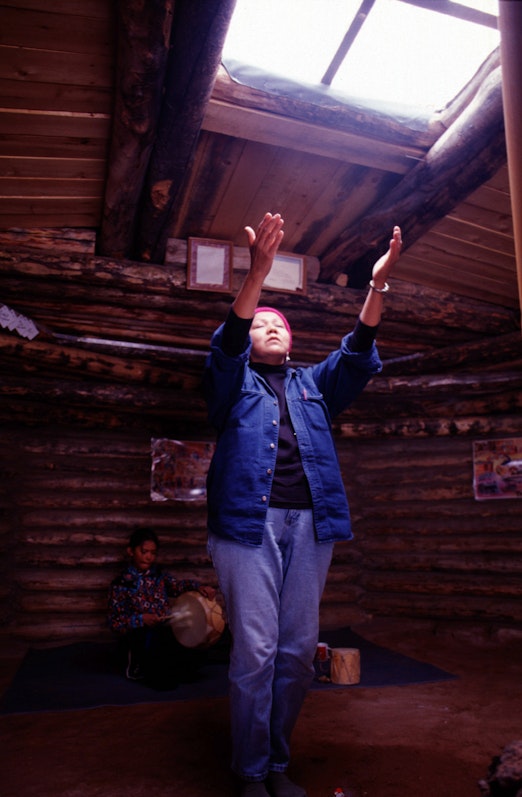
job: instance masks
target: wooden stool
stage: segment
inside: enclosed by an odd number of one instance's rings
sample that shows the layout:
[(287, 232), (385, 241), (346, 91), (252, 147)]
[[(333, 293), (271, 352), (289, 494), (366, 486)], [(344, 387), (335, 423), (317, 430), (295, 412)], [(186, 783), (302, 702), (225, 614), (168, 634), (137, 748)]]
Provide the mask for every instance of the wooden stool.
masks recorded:
[(359, 649), (353, 648), (331, 648), (331, 663), (330, 674), (332, 683), (341, 684), (357, 684), (360, 680), (360, 653)]

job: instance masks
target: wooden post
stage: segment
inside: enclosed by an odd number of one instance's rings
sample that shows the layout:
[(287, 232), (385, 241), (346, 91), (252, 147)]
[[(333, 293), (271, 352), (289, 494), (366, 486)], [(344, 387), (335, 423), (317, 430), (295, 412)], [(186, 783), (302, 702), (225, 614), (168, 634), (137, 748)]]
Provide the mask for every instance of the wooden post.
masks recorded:
[(223, 45), (236, 0), (203, 0), (196, 4), (188, 0), (176, 0), (163, 103), (153, 151), (142, 196), (143, 205), (137, 232), (137, 259), (159, 263), (163, 262), (174, 206), (192, 163), (198, 136), (220, 62)]
[(522, 6), (518, 0), (503, 0), (499, 4), (499, 27), (501, 35), (501, 51), (503, 98), (508, 164), (517, 266), (519, 299), (522, 309), (522, 88), (522, 51), (520, 47), (520, 41), (522, 34)]
[(137, 210), (159, 116), (169, 47), (173, 8), (173, 0), (149, 0), (146, 4), (135, 0), (121, 0), (118, 4), (118, 51), (114, 118), (103, 217), (99, 245), (100, 254), (113, 257), (128, 257), (132, 251)]

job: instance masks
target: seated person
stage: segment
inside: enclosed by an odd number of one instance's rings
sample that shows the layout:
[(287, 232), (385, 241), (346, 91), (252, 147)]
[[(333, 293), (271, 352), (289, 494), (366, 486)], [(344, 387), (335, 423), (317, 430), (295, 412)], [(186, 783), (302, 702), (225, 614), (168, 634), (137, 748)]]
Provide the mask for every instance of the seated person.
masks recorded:
[(187, 680), (198, 663), (198, 652), (184, 647), (178, 643), (167, 621), (170, 611), (169, 598), (174, 598), (187, 591), (197, 591), (209, 598), (214, 598), (215, 590), (209, 586), (201, 586), (197, 581), (190, 579), (177, 580), (172, 574), (163, 571), (156, 565), (159, 543), (156, 533), (149, 528), (139, 528), (130, 536), (127, 551), (131, 561), (125, 570), (113, 580), (110, 587), (108, 620), (111, 630), (116, 633), (123, 643), (126, 657), (126, 677), (131, 680), (142, 680), (156, 688), (172, 688), (181, 680)]

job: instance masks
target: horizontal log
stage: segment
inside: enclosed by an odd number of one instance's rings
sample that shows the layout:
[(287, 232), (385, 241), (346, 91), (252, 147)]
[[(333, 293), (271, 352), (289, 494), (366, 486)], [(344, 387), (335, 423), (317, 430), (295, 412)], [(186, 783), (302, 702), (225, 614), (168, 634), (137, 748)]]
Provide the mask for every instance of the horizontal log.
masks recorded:
[(471, 620), (477, 623), (505, 622), (512, 623), (520, 623), (522, 619), (522, 602), (517, 598), (512, 600), (502, 597), (494, 600), (491, 596), (483, 597), (472, 597), (462, 598), (457, 602), (454, 597), (438, 596), (434, 598), (416, 595), (398, 596), (388, 593), (366, 593), (360, 600), (359, 605), (362, 609), (372, 614), (384, 617), (394, 617), (423, 618), (452, 621), (459, 620)]
[(106, 615), (107, 607), (107, 589), (95, 593), (83, 594), (75, 589), (75, 591), (54, 593), (47, 595), (40, 592), (35, 594), (24, 594), (20, 599), (19, 604), (24, 613), (28, 615), (34, 613), (35, 615), (48, 614), (50, 618), (59, 613), (71, 614), (71, 606), (77, 614), (90, 615), (90, 619)]
[[(361, 507), (354, 506), (352, 500), (352, 510), (358, 523), (367, 523), (370, 530), (374, 527), (374, 523), (385, 524), (388, 512), (391, 524), (401, 523), (404, 518), (408, 524), (416, 522), (419, 528), (425, 521), (432, 528), (439, 529), (441, 535), (454, 528), (453, 523), (458, 527), (460, 523), (472, 520), (477, 529), (484, 528), (489, 529), (502, 526), (505, 521), (509, 523), (507, 531), (510, 532), (514, 521), (520, 517), (520, 501), (516, 500), (486, 501), (476, 502), (471, 496), (463, 500), (455, 500), (451, 497), (437, 502), (423, 502), (421, 506), (416, 502), (408, 501), (396, 502), (383, 508), (382, 504), (365, 500), (361, 503)], [(373, 483), (375, 477), (368, 478), (368, 483)], [(422, 524), (419, 520), (419, 512), (422, 518)]]
[(444, 552), (483, 554), (485, 550), (491, 553), (511, 553), (515, 555), (522, 554), (522, 540), (518, 532), (517, 517), (499, 516), (497, 522), (502, 521), (502, 534), (500, 538), (494, 524), (483, 521), (479, 513), (470, 511), (467, 525), (464, 518), (457, 517), (453, 523), (436, 520), (426, 526), (415, 521), (409, 523), (404, 519), (396, 520), (392, 517), (389, 524), (383, 514), (380, 523), (361, 522), (357, 524), (357, 545), (363, 555), (367, 552), (375, 551), (383, 554), (388, 551), (408, 552), (425, 551)]
[[(444, 131), (444, 123), (438, 120), (427, 122), (421, 119), (406, 119), (367, 108), (363, 104), (347, 103), (345, 97), (339, 102), (332, 101), (332, 92), (324, 93), (320, 91), (307, 95), (300, 86), (295, 92), (288, 92), (288, 80), (281, 81), (274, 75), (270, 76), (270, 91), (259, 86), (249, 85), (247, 80), (241, 81), (232, 78), (222, 65), (217, 74), (212, 94), (211, 102), (223, 102), (246, 109), (250, 108), (289, 118), (346, 131), (365, 139), (383, 139), (414, 147), (428, 149)], [(262, 76), (263, 85), (267, 85), (267, 75)], [(278, 147), (277, 138), (272, 142)]]
[(426, 373), (435, 373), (464, 366), (489, 363), (491, 368), (495, 368), (506, 361), (518, 361), (522, 356), (522, 339), (521, 332), (517, 331), (497, 336), (493, 339), (489, 337), (472, 343), (462, 344), (456, 348), (452, 346), (434, 351), (386, 360), (384, 364), (383, 371), (386, 376)]
[(377, 422), (343, 422), (335, 428), (341, 437), (350, 438), (387, 438), (391, 437), (412, 438), (423, 438), (465, 436), (474, 436), (479, 437), (493, 435), (516, 436), (522, 434), (522, 425), (519, 416), (506, 415), (506, 416), (449, 418), (389, 419)]
[(72, 373), (78, 372), (117, 382), (125, 381), (159, 385), (190, 390), (198, 389), (201, 379), (190, 375), (183, 375), (164, 368), (160, 368), (136, 361), (127, 361), (119, 358), (69, 346), (57, 344), (52, 341), (28, 340), (21, 340), (0, 332), (0, 353), (17, 359), (31, 369), (41, 368), (44, 362), (46, 369), (58, 368)]
[(113, 570), (105, 571), (100, 568), (83, 568), (81, 572), (81, 578), (78, 577), (79, 573), (71, 569), (45, 568), (30, 569), (21, 567), (17, 569), (15, 583), (26, 591), (41, 591), (46, 592), (89, 591), (106, 589), (112, 577)]
[(332, 602), (341, 603), (339, 602), (356, 604), (361, 594), (361, 588), (352, 583), (338, 584), (332, 585), (328, 580), (322, 596), (322, 602), (326, 603)]
[[(83, 568), (79, 571), (73, 564), (70, 568), (46, 567), (31, 569), (27, 568), (18, 570), (15, 584), (23, 588), (25, 592), (42, 593), (48, 595), (53, 593), (60, 594), (69, 592), (86, 594), (107, 591), (112, 580), (120, 571), (122, 567), (94, 568), (96, 569)], [(215, 575), (209, 566), (193, 568), (191, 573), (187, 572), (179, 577), (198, 578), (203, 583), (215, 583)]]
[[(112, 554), (95, 552), (87, 548), (70, 546), (66, 548), (55, 546), (34, 546), (22, 545), (14, 558), (16, 564), (27, 566), (66, 568), (82, 567), (114, 567), (116, 572), (121, 566), (121, 551)], [(197, 578), (196, 573), (200, 573), (202, 568), (210, 568), (210, 563), (206, 548), (206, 542), (202, 542), (199, 546), (177, 551), (175, 561), (171, 555), (169, 559), (168, 566), (175, 575), (182, 573), (184, 578)]]
[(494, 599), (522, 597), (522, 583), (518, 574), (511, 577), (504, 574), (500, 577), (481, 574), (479, 579), (474, 573), (465, 578), (460, 574), (439, 574), (432, 576), (423, 573), (417, 577), (412, 578), (410, 574), (392, 572), (388, 574), (382, 574), (367, 573), (361, 579), (361, 587), (368, 592), (391, 593), (395, 595), (408, 594), (440, 596), (479, 596), (490, 597)]
[(96, 234), (92, 229), (73, 228), (32, 228), (30, 229), (16, 229), (0, 230), (0, 247), (16, 247), (46, 250), (54, 253), (56, 250), (78, 254), (89, 254), (94, 255), (96, 239)]
[(437, 573), (446, 572), (474, 574), (478, 578), (485, 574), (503, 574), (508, 577), (515, 574), (519, 576), (522, 572), (522, 559), (507, 553), (503, 555), (499, 553), (489, 554), (486, 558), (481, 554), (473, 555), (467, 552), (463, 555), (446, 553), (440, 553), (434, 556), (432, 552), (423, 554), (419, 551), (402, 555), (397, 552), (387, 551), (381, 555), (376, 550), (366, 554), (365, 563), (368, 572), (375, 570), (429, 572), (435, 569)]
[[(97, 257), (74, 257), (64, 254), (45, 255), (45, 253), (25, 252), (3, 248), (0, 252), (0, 263), (6, 284), (9, 275), (27, 280), (38, 278), (50, 281), (59, 280), (66, 290), (68, 283), (98, 286), (92, 301), (99, 301), (105, 290), (117, 288), (126, 295), (142, 297), (146, 294), (183, 298), (189, 305), (204, 302), (207, 293), (186, 291), (186, 269), (167, 265), (161, 266)], [(398, 281), (386, 302), (385, 321), (397, 321), (414, 325), (420, 335), (424, 327), (440, 326), (458, 330), (464, 327), (485, 337), (519, 330), (517, 314), (511, 310), (481, 302), (472, 301), (441, 291)], [(325, 323), (332, 318), (330, 329), (338, 334), (346, 328), (346, 318), (356, 317), (362, 305), (364, 295), (358, 290), (309, 283), (306, 296), (285, 294), (285, 311), (299, 330), (299, 313), (308, 308), (323, 314)], [(209, 308), (214, 316), (217, 308), (222, 320), (234, 295), (210, 293), (212, 304)], [(281, 294), (267, 291), (276, 299), (281, 301)], [(238, 257), (243, 258), (244, 249), (238, 246)], [(31, 290), (29, 281), (24, 292)], [(242, 279), (239, 273), (234, 278)], [(296, 317), (292, 318), (293, 307)]]

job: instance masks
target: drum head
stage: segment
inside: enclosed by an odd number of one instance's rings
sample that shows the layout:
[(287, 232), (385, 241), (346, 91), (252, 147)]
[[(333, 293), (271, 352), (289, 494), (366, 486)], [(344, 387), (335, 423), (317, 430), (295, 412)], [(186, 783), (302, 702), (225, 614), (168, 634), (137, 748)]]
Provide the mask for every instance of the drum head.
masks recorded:
[(178, 642), (186, 648), (206, 648), (216, 643), (221, 636), (225, 626), (225, 622), (221, 606), (214, 600), (209, 599), (197, 592), (191, 591), (184, 593), (171, 602), (171, 612), (169, 623)]

